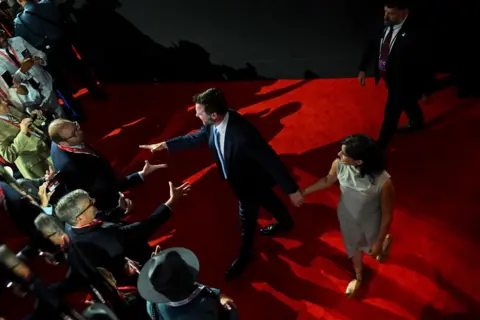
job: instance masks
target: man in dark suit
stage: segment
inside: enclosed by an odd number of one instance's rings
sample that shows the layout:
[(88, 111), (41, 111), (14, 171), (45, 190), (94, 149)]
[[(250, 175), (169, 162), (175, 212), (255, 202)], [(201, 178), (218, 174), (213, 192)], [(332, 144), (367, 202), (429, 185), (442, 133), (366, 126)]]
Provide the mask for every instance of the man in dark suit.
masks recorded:
[(109, 253), (94, 243), (73, 243), (56, 218), (45, 214), (40, 214), (35, 221), (35, 225), (40, 232), (56, 246), (60, 248), (69, 266), (69, 270), (64, 280), (50, 285), (50, 289), (54, 290), (58, 295), (64, 297), (69, 294), (80, 291), (88, 291), (96, 301), (100, 301), (107, 304), (117, 313), (121, 316), (121, 319), (131, 319), (135, 316), (138, 320), (148, 317), (139, 317), (139, 312), (145, 313), (144, 303), (141, 303), (141, 309), (133, 308), (127, 304), (114, 284), (108, 280), (98, 267), (92, 263), (91, 259), (84, 254), (86, 251), (91, 257), (94, 253), (95, 257), (109, 257)]
[(55, 171), (59, 173), (58, 180), (60, 184), (56, 190), (54, 196), (60, 197), (71, 191), (78, 189), (86, 190), (95, 199), (97, 208), (107, 213), (118, 206), (119, 202), (119, 193), (128, 189), (137, 184), (142, 183), (145, 178), (158, 169), (166, 167), (166, 165), (151, 165), (147, 160), (142, 171), (127, 176), (121, 180), (117, 179), (116, 175), (109, 162), (103, 158), (92, 148), (85, 144), (83, 132), (78, 123), (62, 119), (57, 119), (49, 125), (49, 134), (52, 141), (51, 156)]
[(299, 206), (303, 203), (303, 198), (296, 183), (276, 153), (263, 138), (256, 128), (237, 112), (229, 109), (225, 97), (219, 90), (212, 88), (194, 97), (196, 116), (204, 123), (199, 131), (156, 144), (142, 147), (154, 151), (166, 149), (174, 151), (196, 146), (207, 142), (223, 178), (227, 180), (239, 200), (239, 210), (241, 221), (242, 244), (239, 256), (227, 271), (227, 278), (241, 273), (248, 263), (253, 243), (259, 207), (263, 207), (273, 215), (278, 222), (269, 225), (261, 230), (262, 234), (272, 236), (290, 230), (294, 224), (288, 210), (271, 188), (277, 183), (285, 193), (289, 195), (294, 205)]
[(416, 27), (409, 13), (408, 7), (403, 0), (388, 1), (384, 8), (384, 26), (368, 44), (361, 61), (358, 78), (361, 85), (365, 85), (366, 70), (372, 60), (375, 60), (374, 71), (376, 85), (383, 78), (388, 90), (388, 96), (385, 108), (384, 119), (378, 142), (384, 150), (397, 131), (397, 126), (402, 112), (405, 111), (409, 119), (409, 125), (402, 131), (414, 131), (422, 129), (424, 125), (423, 113), (418, 103), (420, 97), (425, 103), (434, 90), (434, 74), (429, 53), (431, 48), (428, 35), (422, 33), (421, 29)]
[[(190, 187), (187, 183), (179, 187), (173, 187), (170, 182), (170, 198), (165, 204), (161, 204), (148, 218), (142, 221), (129, 224), (108, 223), (96, 219), (97, 211), (94, 200), (83, 190), (78, 189), (69, 193), (58, 202), (56, 209), (57, 218), (73, 227), (68, 233), (73, 243), (82, 247), (82, 251), (95, 267), (102, 267), (110, 271), (118, 281), (125, 279), (125, 263), (127, 258), (142, 264), (146, 263), (151, 256), (152, 250), (148, 243), (149, 238), (169, 219), (172, 213), (172, 209), (176, 202), (188, 193)], [(85, 250), (86, 245), (90, 245), (108, 253), (103, 255), (98, 255), (98, 251)]]

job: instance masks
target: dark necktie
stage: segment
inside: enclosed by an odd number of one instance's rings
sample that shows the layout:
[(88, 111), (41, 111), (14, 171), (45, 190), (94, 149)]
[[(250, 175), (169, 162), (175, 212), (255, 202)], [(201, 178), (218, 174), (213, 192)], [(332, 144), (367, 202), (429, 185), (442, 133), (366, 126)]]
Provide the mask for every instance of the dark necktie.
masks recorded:
[(393, 25), (391, 25), (388, 30), (385, 36), (382, 44), (381, 49), (379, 60), (379, 67), (380, 75), (384, 78), (385, 78), (386, 72), (386, 64), (389, 56), (391, 43), (393, 35)]
[(21, 65), (21, 64), (14, 55), (10, 52), (9, 47), (8, 48), (7, 46), (6, 51), (8, 55), (11, 59), (16, 65), (18, 67), (22, 66)]
[(224, 173), (224, 177), (227, 178), (227, 174), (225, 164), (225, 160), (222, 154), (220, 144), (219, 137), (220, 133), (218, 131), (216, 127), (213, 127), (214, 138), (214, 142), (218, 156), (219, 159), (222, 167), (222, 172)]

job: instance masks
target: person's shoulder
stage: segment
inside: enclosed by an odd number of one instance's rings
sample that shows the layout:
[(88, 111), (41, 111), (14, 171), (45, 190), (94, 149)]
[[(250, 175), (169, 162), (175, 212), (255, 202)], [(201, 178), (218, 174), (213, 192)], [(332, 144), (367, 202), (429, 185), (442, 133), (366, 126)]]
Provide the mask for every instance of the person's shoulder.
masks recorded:
[(24, 42), (23, 41), (25, 40), (20, 36), (14, 36), (10, 38), (9, 37), (9, 42), (12, 43)]

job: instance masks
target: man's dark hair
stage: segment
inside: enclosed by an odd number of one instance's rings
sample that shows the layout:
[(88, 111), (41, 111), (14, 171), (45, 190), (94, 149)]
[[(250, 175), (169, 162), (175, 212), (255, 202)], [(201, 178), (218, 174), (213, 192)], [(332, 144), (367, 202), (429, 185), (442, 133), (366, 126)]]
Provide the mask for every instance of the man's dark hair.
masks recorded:
[(385, 4), (386, 7), (391, 8), (402, 10), (408, 9), (409, 8), (408, 1), (406, 0), (394, 0), (390, 1), (387, 1)]
[(205, 113), (209, 115), (213, 113), (217, 113), (218, 115), (223, 116), (228, 112), (228, 105), (224, 95), (221, 91), (215, 88), (210, 88), (204, 92), (196, 95), (193, 97), (193, 101), (198, 104), (205, 105)]

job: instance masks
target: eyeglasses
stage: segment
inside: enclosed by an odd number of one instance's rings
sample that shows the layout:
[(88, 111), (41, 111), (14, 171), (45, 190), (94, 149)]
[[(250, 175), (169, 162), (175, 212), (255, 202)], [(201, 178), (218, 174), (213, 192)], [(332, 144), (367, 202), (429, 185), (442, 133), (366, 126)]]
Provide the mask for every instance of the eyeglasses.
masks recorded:
[(89, 198), (89, 203), (80, 213), (76, 215), (76, 219), (77, 218), (83, 214), (89, 209), (94, 206), (95, 202), (95, 199), (91, 198)]

